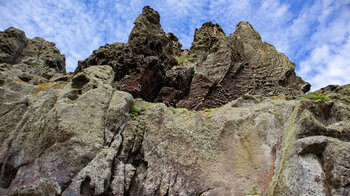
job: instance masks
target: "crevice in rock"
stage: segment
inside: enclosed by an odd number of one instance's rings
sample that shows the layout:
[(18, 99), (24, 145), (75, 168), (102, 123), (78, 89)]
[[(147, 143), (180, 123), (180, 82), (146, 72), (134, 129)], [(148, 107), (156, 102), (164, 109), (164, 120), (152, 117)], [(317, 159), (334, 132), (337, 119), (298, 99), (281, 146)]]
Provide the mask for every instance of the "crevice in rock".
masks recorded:
[(95, 189), (95, 187), (94, 186), (90, 184), (91, 180), (91, 178), (87, 176), (81, 184), (80, 189), (80, 194), (83, 196), (87, 196), (94, 195)]
[(73, 90), (67, 93), (65, 96), (72, 101), (73, 101), (77, 100), (82, 93), (82, 90), (78, 89), (80, 90)]
[(40, 40), (40, 44), (38, 53), (37, 54), (37, 60), (39, 60), (41, 53), (42, 55), (43, 42), (44, 41)]
[(69, 179), (69, 180), (65, 182), (59, 181), (58, 180), (58, 184), (60, 185), (61, 190), (61, 194), (67, 189), (72, 182), (72, 178)]
[(132, 180), (131, 178), (129, 189), (125, 189), (125, 188), (124, 186), (125, 191), (124, 192), (124, 196), (132, 196), (131, 192), (132, 193), (135, 189), (135, 191), (140, 191), (138, 192), (142, 193), (142, 190), (137, 190), (138, 186), (137, 188), (136, 179), (138, 175), (137, 171), (138, 173), (138, 168), (136, 168), (136, 170), (133, 176), (132, 175)]
[(90, 82), (90, 79), (86, 76), (83, 74), (81, 74), (77, 76), (72, 79), (72, 85), (71, 83), (72, 88), (80, 89), (84, 88), (82, 87), (89, 82)]
[(30, 81), (32, 76), (31, 76), (27, 74), (21, 74), (23, 75), (19, 75), (18, 78), (23, 81), (25, 82), (29, 82)]
[(1, 173), (0, 177), (0, 187), (3, 188), (8, 188), (13, 180), (14, 180), (17, 174), (17, 172), (19, 168), (14, 167), (12, 164), (6, 163), (0, 163), (0, 169)]

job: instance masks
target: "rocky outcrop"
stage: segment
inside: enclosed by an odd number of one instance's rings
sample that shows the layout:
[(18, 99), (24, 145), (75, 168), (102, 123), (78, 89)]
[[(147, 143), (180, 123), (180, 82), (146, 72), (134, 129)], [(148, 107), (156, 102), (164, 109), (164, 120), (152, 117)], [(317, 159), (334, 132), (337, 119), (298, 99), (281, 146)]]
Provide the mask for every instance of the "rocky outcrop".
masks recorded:
[(194, 59), (195, 69), (189, 93), (189, 94), (175, 106), (198, 110), (206, 108), (218, 107), (241, 96), (246, 93), (267, 96), (274, 96), (281, 95), (289, 97), (294, 97), (302, 94), (306, 92), (310, 89), (310, 85), (301, 80), (301, 78), (296, 76), (294, 72), (295, 64), (289, 61), (287, 57), (279, 52), (271, 45), (262, 41), (259, 35), (248, 22), (242, 22), (238, 24), (234, 33), (226, 37), (221, 28), (216, 24), (206, 23), (200, 29), (195, 32), (195, 39), (189, 53), (193, 55), (189, 59)]
[(18, 29), (11, 27), (4, 31), (5, 32), (0, 32), (0, 63), (6, 63), (11, 65), (16, 64), (24, 64), (28, 66), (24, 66), (22, 65), (17, 68), (27, 68), (26, 73), (30, 70), (33, 72), (39, 70), (43, 68), (52, 68), (56, 71), (62, 73), (66, 73), (65, 64), (65, 56), (61, 55), (60, 51), (56, 48), (54, 43), (45, 40), (37, 37), (33, 39), (29, 39), (26, 37), (24, 32)]
[[(0, 195), (184, 195), (198, 195), (202, 196), (219, 195), (350, 195), (350, 120), (349, 85), (339, 86), (332, 85), (321, 89), (309, 96), (294, 97), (307, 90), (308, 84), (294, 75), (294, 64), (268, 44), (261, 41), (259, 34), (247, 23), (240, 23), (234, 34), (227, 37), (217, 24), (207, 23), (196, 32), (196, 38), (191, 49), (183, 50), (172, 65), (174, 56), (180, 54), (180, 46), (173, 34), (166, 34), (160, 29), (158, 13), (146, 6), (141, 16), (136, 19), (135, 27), (127, 44), (118, 43), (102, 47), (86, 60), (80, 63), (76, 73), (65, 74), (56, 72), (54, 68), (42, 65), (38, 68), (17, 59), (33, 59), (45, 41), (38, 38), (31, 40), (32, 48), (22, 44), (25, 36), (17, 30), (9, 40), (0, 43), (11, 43), (6, 51), (1, 53), (4, 63), (0, 63)], [(131, 93), (164, 103), (153, 103), (134, 98), (130, 93), (118, 90), (123, 88), (130, 89)], [(167, 105), (184, 106), (192, 109), (168, 107)]]
[(128, 44), (116, 43), (101, 47), (85, 60), (80, 62), (76, 72), (82, 71), (86, 67), (94, 65), (107, 64), (113, 67), (116, 74), (114, 86), (118, 89), (129, 92), (135, 97), (139, 97), (149, 101), (162, 102), (169, 106), (182, 107), (197, 110), (218, 107), (235, 99), (246, 93), (268, 96), (284, 95), (292, 98), (307, 92), (311, 86), (296, 76), (294, 71), (295, 65), (284, 55), (276, 51), (274, 47), (262, 41), (260, 36), (248, 22), (242, 22), (237, 25), (235, 33), (227, 37), (219, 25), (207, 21), (200, 29), (196, 29), (191, 49), (180, 52), (181, 45), (175, 35), (171, 33), (165, 34), (160, 25), (159, 13), (146, 6), (142, 13), (134, 22), (135, 26), (130, 35)]
[[(139, 99), (133, 100), (131, 94), (113, 89), (114, 73), (111, 66), (90, 66), (74, 75), (67, 81), (58, 81), (43, 85), (34, 85), (18, 80), (13, 70), (6, 68), (7, 78), (1, 87), (1, 129), (0, 164), (1, 170), (0, 193), (10, 195), (204, 195), (246, 195), (252, 187), (258, 187), (258, 193), (269, 195), (282, 195), (286, 193), (293, 195), (347, 195), (350, 171), (348, 163), (348, 157), (350, 133), (350, 106), (343, 101), (285, 100), (279, 97), (266, 97), (254, 95), (245, 95), (218, 108), (199, 111), (168, 107), (162, 103), (149, 103)], [(130, 117), (129, 112), (134, 106), (137, 112)]]
[(318, 94), (325, 95), (330, 99), (336, 102), (340, 102), (348, 104), (350, 104), (350, 84), (345, 85), (341, 86), (337, 85), (330, 85), (315, 91), (315, 94)]
[(283, 137), (279, 159), (274, 175), (265, 195), (279, 195), (283, 194), (290, 195), (349, 195), (350, 173), (350, 157), (349, 153), (350, 147), (350, 123), (349, 106), (342, 103), (327, 102), (319, 101), (313, 102), (307, 101), (303, 101), (295, 106), (292, 113), (285, 126), (285, 133)]
[(142, 12), (142, 13), (134, 22), (135, 26), (130, 34), (128, 44), (118, 43), (101, 47), (85, 60), (80, 62), (76, 71), (77, 72), (81, 71), (85, 68), (94, 65), (110, 65), (116, 74), (114, 86), (117, 89), (131, 93), (135, 97), (141, 97), (146, 100), (150, 101), (154, 101), (163, 85), (166, 71), (177, 64), (175, 57), (179, 52), (181, 45), (177, 42), (177, 38), (172, 34), (165, 34), (160, 24), (160, 17), (158, 13), (149, 7), (145, 7)]
[[(98, 153), (108, 153), (109, 146), (113, 146), (119, 140), (115, 139), (126, 121), (133, 101), (130, 94), (114, 90), (111, 84), (114, 79), (114, 72), (110, 66), (93, 66), (76, 75), (68, 82), (54, 82), (38, 85), (33, 85), (20, 80), (9, 77), (1, 88), (1, 131), (0, 162), (1, 173), (0, 184), (1, 188), (7, 189), (9, 195), (31, 194), (36, 195), (57, 195), (67, 188), (71, 193), (75, 191), (72, 180), (75, 175), (84, 182), (89, 178), (94, 178), (88, 173), (84, 173), (84, 168), (92, 167), (94, 158), (100, 156)], [(111, 168), (112, 160), (108, 159), (106, 163), (101, 158), (94, 164), (106, 164)], [(110, 151), (113, 159), (116, 152)]]

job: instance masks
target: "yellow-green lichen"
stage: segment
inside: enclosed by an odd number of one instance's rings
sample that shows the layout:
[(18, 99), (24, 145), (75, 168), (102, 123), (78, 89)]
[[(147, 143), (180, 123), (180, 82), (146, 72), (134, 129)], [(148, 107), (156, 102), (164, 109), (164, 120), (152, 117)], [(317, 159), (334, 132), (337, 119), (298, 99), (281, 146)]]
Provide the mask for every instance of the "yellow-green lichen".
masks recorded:
[(273, 176), (269, 186), (268, 187), (266, 191), (265, 195), (275, 195), (275, 191), (280, 193), (284, 191), (279, 189), (281, 188), (279, 187), (283, 187), (284, 181), (283, 177), (280, 175), (282, 175), (282, 171), (288, 163), (288, 158), (293, 148), (293, 146), (296, 140), (295, 135), (295, 131), (296, 133), (297, 126), (299, 126), (297, 121), (300, 109), (300, 102), (294, 109), (289, 119), (286, 124), (285, 129), (285, 135), (283, 136), (283, 140), (281, 152), (281, 157), (277, 170)]
[(306, 94), (300, 97), (297, 97), (297, 100), (301, 100), (305, 99), (312, 100), (330, 101), (332, 100), (326, 96), (328, 95), (326, 94), (324, 94), (312, 92), (307, 94)]
[(177, 56), (176, 59), (180, 65), (181, 64), (182, 64), (186, 62), (189, 58), (188, 56), (180, 55), (182, 56)]

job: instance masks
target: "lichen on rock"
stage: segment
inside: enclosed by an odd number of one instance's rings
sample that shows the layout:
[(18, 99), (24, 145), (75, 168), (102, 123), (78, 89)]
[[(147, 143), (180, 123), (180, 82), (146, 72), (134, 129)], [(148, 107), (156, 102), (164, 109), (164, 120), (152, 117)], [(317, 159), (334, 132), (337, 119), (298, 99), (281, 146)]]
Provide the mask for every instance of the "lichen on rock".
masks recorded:
[(159, 14), (147, 5), (134, 22), (135, 26), (130, 35), (128, 43), (114, 43), (101, 47), (85, 60), (80, 62), (75, 73), (65, 73), (64, 56), (50, 43), (40, 38), (28, 39), (22, 31), (11, 27), (0, 35), (0, 195), (199, 195), (203, 196), (260, 194), (265, 195), (349, 195), (350, 173), (350, 126), (349, 85), (339, 86), (331, 85), (317, 91), (312, 95), (323, 95), (327, 100), (320, 98), (311, 99), (303, 95), (311, 87), (294, 74), (295, 64), (269, 44), (262, 41), (261, 37), (248, 22), (239, 22), (234, 33), (227, 37), (219, 25), (208, 22), (195, 31), (194, 41), (190, 50), (181, 50), (181, 45), (174, 34), (164, 32), (161, 27)]

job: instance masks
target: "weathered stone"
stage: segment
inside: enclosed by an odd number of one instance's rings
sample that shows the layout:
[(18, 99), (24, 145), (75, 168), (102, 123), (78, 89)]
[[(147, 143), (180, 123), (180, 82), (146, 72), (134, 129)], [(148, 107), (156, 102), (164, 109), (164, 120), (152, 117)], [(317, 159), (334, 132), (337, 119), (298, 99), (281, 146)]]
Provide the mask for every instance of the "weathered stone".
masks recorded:
[(52, 68), (58, 72), (64, 73), (66, 72), (65, 61), (65, 56), (61, 55), (60, 51), (56, 48), (55, 43), (51, 42), (49, 42), (41, 38), (37, 37), (32, 39), (28, 39), (28, 42), (26, 47), (19, 58), (18, 62), (38, 67), (39, 66), (45, 66), (51, 68)]
[(12, 27), (0, 33), (0, 63), (19, 64), (24, 64), (28, 66), (21, 65), (17, 67), (26, 72), (33, 72), (37, 75), (42, 75), (45, 69), (52, 68), (58, 72), (65, 73), (65, 56), (61, 55), (60, 51), (56, 48), (54, 43), (45, 40), (37, 37), (33, 39), (27, 39), (24, 32), (18, 29)]
[[(190, 51), (180, 51), (181, 46), (173, 34), (165, 34), (161, 28), (159, 14), (146, 6), (136, 22), (127, 44), (116, 43), (102, 47), (80, 64), (75, 74), (58, 73), (60, 56), (53, 46), (39, 38), (26, 39), (23, 32), (11, 28), (0, 35), (0, 40), (7, 36), (0, 46), (9, 49), (0, 53), (7, 61), (0, 64), (0, 195), (183, 195), (248, 195), (257, 192), (262, 195), (349, 195), (350, 173), (350, 125), (349, 86), (328, 86), (316, 92), (327, 95), (333, 101), (309, 100), (292, 100), (294, 96), (302, 94), (310, 86), (294, 75), (294, 64), (268, 44), (263, 42), (258, 34), (249, 23), (239, 23), (235, 32), (227, 37), (217, 24), (207, 23), (195, 33), (195, 40)], [(116, 88), (130, 92), (135, 96), (164, 103), (152, 103), (133, 98), (129, 93), (116, 90)], [(35, 57), (39, 50), (45, 55), (39, 58)], [(40, 62), (39, 66), (33, 68), (32, 62)], [(168, 105), (193, 109), (166, 107)]]
[[(348, 150), (348, 136), (350, 131), (349, 126), (350, 119), (349, 110), (337, 105), (314, 101), (301, 101), (294, 109), (289, 119), (286, 124), (286, 132), (284, 136), (280, 152), (278, 156), (279, 162), (275, 170), (275, 173), (265, 195), (279, 195), (283, 194), (294, 195), (345, 195), (349, 194), (348, 183), (350, 172), (348, 165), (348, 155), (344, 152)], [(334, 155), (336, 150), (339, 155)]]
[[(22, 194), (42, 189), (41, 181), (49, 177), (59, 184), (61, 190), (65, 190), (71, 182), (73, 177), (80, 171), (82, 177), (87, 172), (92, 172), (90, 165), (106, 165), (103, 159), (95, 158), (100, 151), (99, 157), (105, 154), (101, 150), (107, 142), (106, 133), (112, 125), (111, 119), (117, 126), (121, 126), (126, 119), (123, 115), (128, 116), (128, 112), (132, 104), (132, 96), (122, 92), (115, 92), (111, 86), (114, 76), (112, 68), (108, 66), (93, 66), (74, 76), (69, 83), (50, 83), (46, 85), (32, 85), (24, 82), (6, 81), (3, 87), (5, 91), (4, 95), (11, 93), (23, 94), (17, 100), (29, 100), (25, 102), (21, 101), (11, 102), (16, 100), (4, 96), (1, 102), (1, 108), (8, 108), (6, 113), (2, 114), (1, 118), (17, 115), (22, 119), (14, 122), (9, 119), (1, 123), (3, 133), (0, 158), (1, 172), (0, 186), (14, 193), (20, 192)], [(115, 117), (111, 114), (106, 117), (107, 109), (110, 113), (115, 111), (119, 121), (114, 121)], [(111, 166), (115, 153), (115, 149), (107, 160)], [(101, 187), (96, 185), (96, 193), (103, 191)], [(29, 86), (27, 93), (23, 93), (23, 88)], [(75, 184), (79, 184), (80, 180), (74, 180)], [(110, 166), (106, 166), (111, 174)], [(77, 163), (72, 166), (72, 161)], [(37, 187), (29, 189), (25, 187)], [(109, 106), (112, 102), (113, 106)]]
[(96, 51), (87, 59), (81, 62), (76, 71), (77, 73), (90, 65), (107, 64), (113, 67), (116, 74), (114, 87), (120, 90), (129, 92), (135, 97), (139, 97), (149, 101), (162, 102), (169, 106), (180, 107), (197, 110), (205, 108), (212, 108), (221, 106), (247, 93), (266, 96), (286, 96), (290, 98), (301, 95), (310, 89), (310, 85), (294, 74), (295, 64), (289, 61), (288, 57), (276, 51), (274, 47), (262, 41), (260, 36), (248, 22), (242, 22), (238, 24), (234, 33), (227, 37), (220, 26), (210, 22), (204, 23), (200, 29), (196, 29), (192, 46), (190, 50), (181, 52), (181, 45), (172, 33), (165, 34), (160, 25), (160, 15), (149, 7), (145, 7), (142, 13), (134, 22), (135, 26), (131, 33), (127, 44), (116, 43), (102, 47)]
[(217, 51), (220, 46), (220, 42), (226, 37), (224, 32), (221, 27), (217, 24), (214, 24), (210, 22), (206, 22), (208, 23), (204, 23), (200, 29), (196, 29), (194, 35), (194, 40), (191, 47), (190, 52), (190, 54), (198, 53), (198, 51), (205, 53), (212, 53)]
[(297, 147), (297, 151), (299, 155), (309, 154), (314, 154), (320, 156), (323, 152), (324, 149), (328, 142), (327, 139), (327, 137), (321, 136), (313, 136), (309, 137), (300, 139), (296, 142)]
[(116, 74), (114, 86), (120, 90), (129, 92), (135, 97), (140, 97), (149, 101), (154, 101), (162, 87), (164, 82), (165, 72), (178, 63), (173, 55), (179, 54), (181, 46), (178, 42), (174, 34), (165, 34), (160, 24), (160, 17), (158, 13), (146, 5), (143, 10), (141, 15), (134, 21), (135, 26), (130, 34), (128, 44), (116, 43), (101, 47), (97, 50), (89, 57), (85, 61), (80, 61), (76, 72), (80, 72), (85, 68), (89, 66), (104, 64), (110, 65), (114, 70)]
[(4, 31), (5, 32), (0, 32), (0, 63), (5, 63), (14, 64), (26, 46), (28, 41), (26, 37), (24, 32), (18, 29), (11, 27)]
[(246, 93), (267, 96), (276, 96), (281, 95), (290, 97), (294, 97), (302, 94), (310, 89), (310, 85), (306, 83), (296, 76), (294, 72), (295, 64), (289, 61), (286, 56), (276, 51), (274, 47), (262, 41), (259, 34), (255, 31), (249, 23), (242, 22), (238, 24), (234, 33), (227, 37), (225, 35), (217, 24), (205, 23), (200, 30), (195, 32), (195, 40), (190, 51), (193, 59), (198, 59), (191, 85), (188, 97), (179, 102), (178, 107), (185, 107), (191, 109), (200, 110), (204, 108), (218, 107), (241, 96)]
[(350, 105), (350, 84), (348, 84), (346, 85), (341, 86), (337, 85), (330, 85), (326, 87), (322, 88), (317, 91), (314, 92), (317, 94), (321, 94), (325, 95), (338, 104), (340, 103), (344, 103), (348, 105)]

